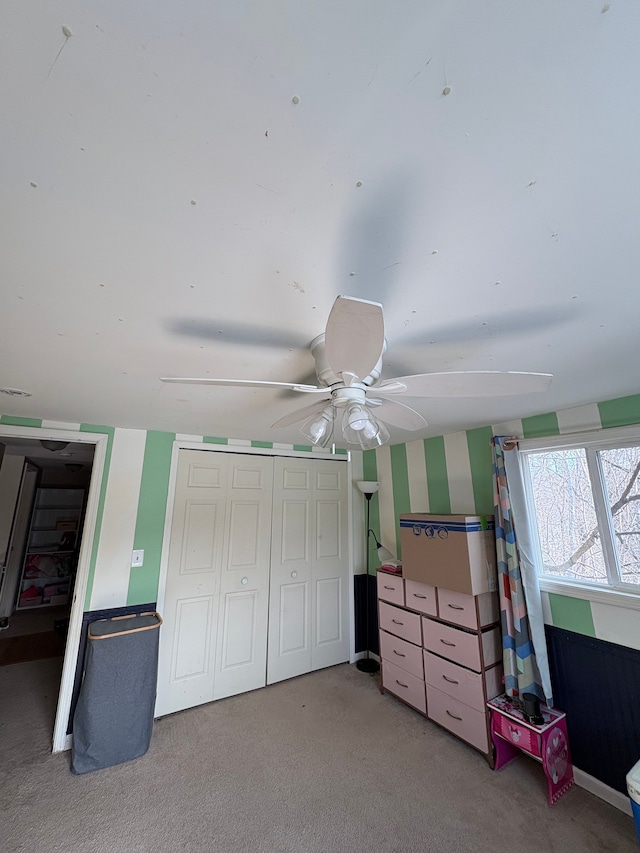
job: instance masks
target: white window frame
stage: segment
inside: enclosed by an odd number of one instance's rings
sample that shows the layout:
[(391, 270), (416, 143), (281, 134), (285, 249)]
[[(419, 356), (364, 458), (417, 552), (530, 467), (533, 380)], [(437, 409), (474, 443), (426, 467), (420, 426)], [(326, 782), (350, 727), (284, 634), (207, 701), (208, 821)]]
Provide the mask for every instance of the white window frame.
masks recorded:
[[(640, 425), (636, 426), (553, 436), (536, 439), (517, 440), (528, 515), (532, 533), (532, 544), (540, 590), (608, 604), (640, 610), (640, 585), (624, 583), (615, 577), (612, 567), (616, 563), (615, 550), (613, 543), (611, 517), (602, 482), (596, 451), (640, 444)], [(599, 524), (604, 558), (608, 581), (607, 585), (592, 583), (581, 580), (552, 578), (540, 571), (543, 564), (530, 476), (526, 456), (543, 451), (549, 452), (577, 448), (586, 449), (597, 520)], [(600, 525), (603, 518), (608, 520), (608, 524)], [(593, 488), (594, 482), (600, 486)]]

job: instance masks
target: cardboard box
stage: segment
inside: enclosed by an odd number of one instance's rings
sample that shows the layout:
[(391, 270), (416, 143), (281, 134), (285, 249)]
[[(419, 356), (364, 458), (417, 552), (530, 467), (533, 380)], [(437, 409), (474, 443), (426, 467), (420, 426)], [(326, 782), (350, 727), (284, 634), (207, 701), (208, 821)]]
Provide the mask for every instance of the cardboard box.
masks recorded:
[(400, 515), (403, 573), (404, 577), (418, 582), (466, 594), (476, 595), (497, 590), (497, 577), (494, 520), (493, 516), (442, 515), (419, 513)]

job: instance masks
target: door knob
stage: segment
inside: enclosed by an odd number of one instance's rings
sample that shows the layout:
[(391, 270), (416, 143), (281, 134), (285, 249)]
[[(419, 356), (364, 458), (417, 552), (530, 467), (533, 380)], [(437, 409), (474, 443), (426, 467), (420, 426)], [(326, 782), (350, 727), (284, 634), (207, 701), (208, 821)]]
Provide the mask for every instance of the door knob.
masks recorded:
[(297, 572), (292, 570), (291, 575), (292, 578), (296, 578), (297, 576)]
[(243, 577), (241, 581), (242, 584), (245, 585), (248, 583), (248, 579), (247, 577)]

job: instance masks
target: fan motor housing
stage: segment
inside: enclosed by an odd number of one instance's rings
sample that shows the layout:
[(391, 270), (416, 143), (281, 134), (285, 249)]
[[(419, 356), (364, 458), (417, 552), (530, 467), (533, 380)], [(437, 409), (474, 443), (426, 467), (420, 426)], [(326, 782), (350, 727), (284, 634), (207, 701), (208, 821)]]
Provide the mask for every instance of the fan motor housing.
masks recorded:
[[(333, 371), (327, 360), (325, 350), (325, 336), (324, 333), (314, 338), (310, 345), (310, 350), (315, 362), (316, 373), (320, 384), (326, 385), (327, 387), (340, 386), (344, 386), (343, 380), (336, 375)], [(385, 339), (382, 354), (376, 365), (366, 377), (358, 377), (358, 383), (370, 387), (380, 379), (382, 367), (382, 356), (386, 351), (387, 345)], [(348, 365), (344, 365), (345, 369), (348, 369)]]

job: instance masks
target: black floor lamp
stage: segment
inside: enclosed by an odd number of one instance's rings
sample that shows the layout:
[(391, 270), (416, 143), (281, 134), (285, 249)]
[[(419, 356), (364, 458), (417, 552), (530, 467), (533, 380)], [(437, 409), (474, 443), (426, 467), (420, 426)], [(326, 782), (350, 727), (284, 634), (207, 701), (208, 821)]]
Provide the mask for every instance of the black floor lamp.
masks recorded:
[(392, 559), (392, 554), (381, 545), (370, 526), (370, 502), (373, 495), (378, 491), (379, 485), (378, 481), (357, 481), (357, 486), (366, 499), (366, 525), (365, 548), (365, 562), (366, 566), (365, 583), (365, 635), (366, 657), (358, 660), (356, 666), (361, 671), (373, 674), (379, 670), (379, 663), (370, 657), (369, 644), (370, 581), (369, 576), (369, 534), (373, 535), (380, 560)]

